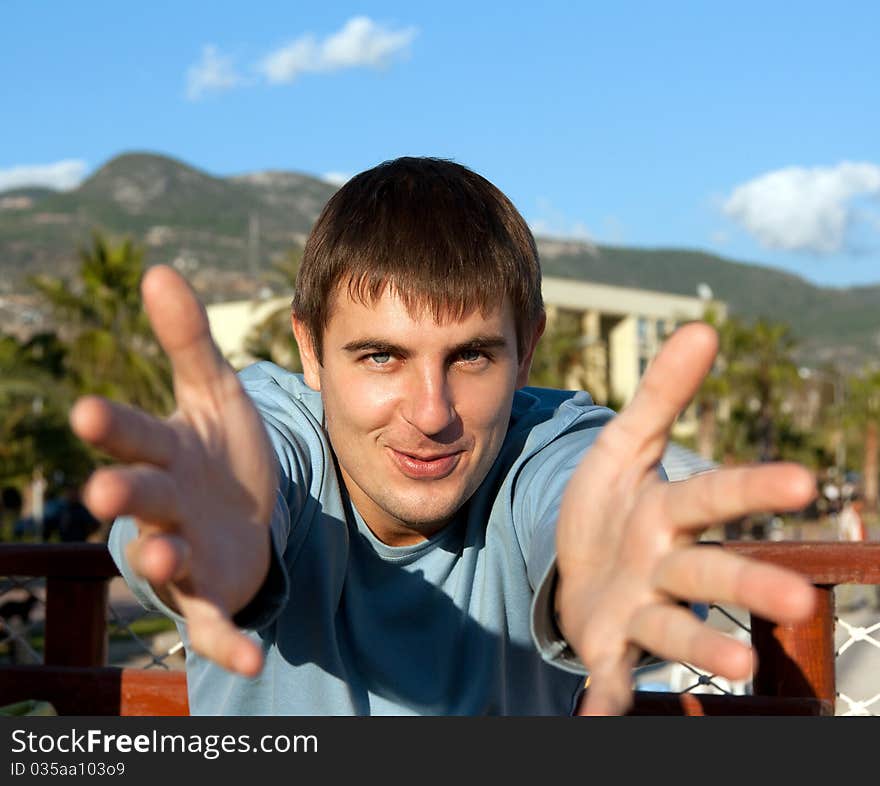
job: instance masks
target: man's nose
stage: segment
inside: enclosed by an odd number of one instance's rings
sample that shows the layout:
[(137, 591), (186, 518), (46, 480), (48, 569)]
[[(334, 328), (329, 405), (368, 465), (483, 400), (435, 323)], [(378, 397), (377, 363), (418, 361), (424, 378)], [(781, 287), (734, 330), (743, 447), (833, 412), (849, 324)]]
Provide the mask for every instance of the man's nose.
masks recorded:
[(422, 433), (428, 435), (437, 435), (454, 422), (457, 416), (448, 383), (445, 374), (431, 371), (423, 371), (415, 375), (408, 393), (405, 414), (406, 419)]

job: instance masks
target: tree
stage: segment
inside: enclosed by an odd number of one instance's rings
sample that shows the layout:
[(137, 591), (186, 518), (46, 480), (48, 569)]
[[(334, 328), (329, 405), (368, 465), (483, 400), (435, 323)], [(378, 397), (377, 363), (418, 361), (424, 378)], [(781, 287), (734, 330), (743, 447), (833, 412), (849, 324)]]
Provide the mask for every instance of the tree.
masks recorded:
[(53, 334), (38, 334), (24, 343), (11, 336), (0, 336), (0, 478), (4, 484), (22, 485), (30, 480), (36, 467), (47, 477), (63, 476), (67, 481), (78, 482), (83, 480), (94, 465), (93, 452), (72, 434), (67, 424), (67, 414), (74, 398), (74, 392), (65, 379), (63, 368), (64, 350)]
[(724, 374), (726, 359), (730, 349), (725, 346), (726, 341), (733, 333), (724, 326), (724, 322), (715, 308), (709, 307), (704, 314), (703, 321), (715, 328), (719, 336), (719, 351), (712, 369), (703, 382), (694, 399), (697, 417), (697, 451), (704, 458), (714, 461), (716, 450), (718, 409), (721, 403), (726, 400), (729, 394), (729, 378)]
[(866, 508), (875, 512), (878, 504), (878, 442), (878, 423), (880, 423), (880, 370), (865, 369), (858, 375), (850, 377), (846, 386), (847, 391), (845, 413), (847, 425), (861, 437), (862, 449), (862, 469), (863, 489)]
[(134, 405), (159, 414), (167, 414), (173, 405), (172, 387), (169, 363), (159, 349), (141, 305), (139, 286), (144, 270), (143, 251), (128, 240), (113, 246), (99, 233), (94, 232), (91, 248), (80, 250), (80, 270), (74, 281), (43, 274), (31, 278), (32, 284), (48, 303), (58, 328), (59, 339), (64, 348), (63, 368), (67, 379), (77, 395), (92, 393)]
[[(291, 328), (291, 310), (289, 306), (276, 308), (249, 331), (245, 339), (245, 351), (257, 360), (268, 360), (296, 372), (302, 371), (299, 351)], [(302, 257), (302, 250), (293, 248), (279, 261), (274, 262), (266, 276), (266, 283), (270, 288), (293, 293)]]
[(562, 312), (553, 319), (548, 319), (546, 330), (537, 345), (533, 358), (529, 378), (529, 384), (538, 387), (564, 388), (571, 369), (582, 360), (581, 329), (576, 315)]
[(732, 316), (718, 326), (721, 357), (696, 398), (707, 408), (714, 402), (722, 402), (728, 414), (719, 424), (720, 451), (723, 459), (769, 461), (784, 458), (801, 458), (807, 448), (803, 436), (794, 425), (791, 412), (793, 395), (802, 385), (794, 355), (797, 343), (788, 325), (760, 319), (751, 324)]

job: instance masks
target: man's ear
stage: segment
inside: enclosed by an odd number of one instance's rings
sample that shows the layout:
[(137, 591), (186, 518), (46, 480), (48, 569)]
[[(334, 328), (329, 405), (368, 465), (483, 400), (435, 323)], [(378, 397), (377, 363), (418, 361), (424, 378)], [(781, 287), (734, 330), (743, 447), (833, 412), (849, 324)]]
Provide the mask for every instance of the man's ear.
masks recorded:
[(526, 346), (526, 350), (520, 361), (516, 383), (518, 389), (527, 385), (532, 362), (535, 350), (539, 340), (543, 334), (546, 326), (546, 315), (543, 314), (535, 327), (532, 335)]
[(292, 329), (298, 346), (303, 369), (304, 379), (307, 385), (316, 391), (320, 391), (320, 366), (310, 332), (302, 322), (291, 316)]

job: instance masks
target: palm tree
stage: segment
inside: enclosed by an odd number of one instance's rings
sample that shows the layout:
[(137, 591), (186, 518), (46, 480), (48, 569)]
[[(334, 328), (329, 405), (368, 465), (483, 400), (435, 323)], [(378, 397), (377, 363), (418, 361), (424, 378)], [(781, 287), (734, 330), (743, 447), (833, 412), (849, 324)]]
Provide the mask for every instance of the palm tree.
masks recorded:
[(98, 232), (93, 235), (91, 248), (81, 250), (79, 275), (72, 281), (44, 274), (30, 278), (31, 282), (50, 307), (65, 351), (64, 370), (77, 394), (93, 393), (121, 401), (161, 414), (167, 414), (173, 405), (170, 365), (154, 338), (147, 318), (141, 307), (139, 284), (144, 271), (143, 251), (128, 240), (113, 246)]
[(861, 374), (851, 377), (846, 386), (847, 394), (846, 399), (845, 416), (848, 424), (862, 439), (862, 473), (864, 498), (867, 509), (876, 511), (878, 503), (878, 455), (880, 451), (878, 444), (878, 422), (880, 422), (880, 370), (870, 370), (866, 369)]
[(3, 483), (23, 484), (28, 482), (37, 466), (46, 477), (62, 475), (67, 481), (78, 482), (83, 480), (95, 463), (96, 455), (73, 435), (67, 424), (67, 416), (75, 394), (65, 378), (63, 368), (63, 348), (52, 334), (40, 334), (23, 343), (11, 336), (0, 336), (0, 477)]
[(529, 378), (529, 385), (540, 387), (564, 388), (572, 370), (582, 359), (581, 327), (576, 316), (566, 312), (561, 312), (552, 319), (548, 319), (546, 330), (538, 343), (533, 358)]
[(746, 337), (750, 361), (746, 369), (748, 375), (744, 380), (758, 404), (756, 430), (759, 448), (759, 461), (770, 461), (779, 458), (779, 426), (784, 414), (783, 409), (785, 401), (793, 389), (800, 386), (800, 378), (797, 365), (792, 358), (797, 342), (787, 324), (770, 322), (764, 319), (758, 319)]
[(707, 408), (711, 402), (724, 401), (728, 416), (719, 424), (722, 459), (769, 461), (804, 451), (803, 439), (793, 424), (789, 409), (793, 392), (801, 386), (801, 380), (793, 357), (797, 342), (788, 325), (760, 319), (750, 324), (732, 316), (718, 326), (720, 343), (719, 360), (697, 397), (698, 405), (702, 401)]
[(3, 335), (0, 339), (0, 476), (5, 480), (27, 474), (27, 467), (32, 465), (32, 442), (23, 432), (23, 426), (34, 411), (38, 409), (45, 393), (54, 389), (54, 385), (40, 369), (30, 368), (24, 356), (22, 345), (13, 336)]
[[(274, 310), (259, 323), (252, 328), (245, 340), (245, 351), (257, 360), (268, 360), (294, 371), (301, 371), (302, 367), (298, 348), (291, 327), (291, 311), (288, 305)], [(296, 284), (296, 280), (303, 253), (300, 249), (292, 249), (279, 261), (274, 262), (266, 276), (266, 284), (273, 289), (279, 288), (283, 291), (292, 293)]]
[(719, 336), (719, 351), (712, 369), (701, 385), (694, 399), (697, 416), (697, 451), (704, 459), (715, 460), (718, 426), (718, 409), (730, 394), (730, 381), (725, 373), (726, 359), (731, 349), (726, 345), (733, 334), (731, 328), (726, 325), (715, 308), (709, 306), (703, 316), (703, 321), (715, 328)]

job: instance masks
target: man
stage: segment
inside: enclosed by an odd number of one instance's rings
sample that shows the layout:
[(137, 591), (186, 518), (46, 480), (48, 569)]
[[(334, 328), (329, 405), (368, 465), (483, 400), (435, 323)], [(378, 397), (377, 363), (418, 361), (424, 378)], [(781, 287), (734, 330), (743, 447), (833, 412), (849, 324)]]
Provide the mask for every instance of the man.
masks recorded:
[(237, 376), (221, 357), (209, 334), (205, 313), (186, 283), (169, 267), (152, 267), (142, 284), (145, 309), (173, 368), (178, 410), (167, 422), (101, 399), (85, 398), (70, 413), (75, 432), (124, 463), (95, 473), (85, 495), (96, 515), (116, 518), (110, 548), (137, 595), (177, 619), (186, 644), (191, 711), (215, 714), (565, 714), (575, 710), (586, 670), (592, 679), (581, 712), (621, 713), (630, 706), (632, 671), (644, 654), (685, 661), (737, 680), (753, 666), (749, 647), (708, 628), (681, 604), (685, 600), (735, 603), (775, 621), (798, 621), (812, 609), (813, 589), (796, 574), (694, 544), (700, 528), (754, 511), (799, 508), (810, 500), (815, 483), (806, 469), (786, 464), (725, 470), (677, 484), (663, 483), (657, 469), (669, 429), (711, 366), (718, 345), (714, 331), (698, 323), (676, 332), (649, 369), (633, 402), (617, 418), (582, 394), (523, 389), (544, 323), (537, 252), (527, 225), (506, 197), (484, 178), (451, 161), (403, 158), (359, 174), (331, 198), (308, 238), (294, 296), (292, 323), (305, 367), (302, 377), (262, 363)]
[(859, 492), (851, 492), (844, 496), (844, 503), (841, 511), (838, 515), (838, 539), (843, 541), (860, 542), (867, 539), (866, 527), (863, 517), (863, 498)]
[(57, 531), (62, 542), (80, 542), (85, 541), (100, 529), (100, 523), (90, 512), (81, 500), (79, 486), (74, 483), (69, 483), (64, 486), (59, 495), (50, 498), (44, 510), (43, 529), (43, 541), (51, 540), (52, 535)]

